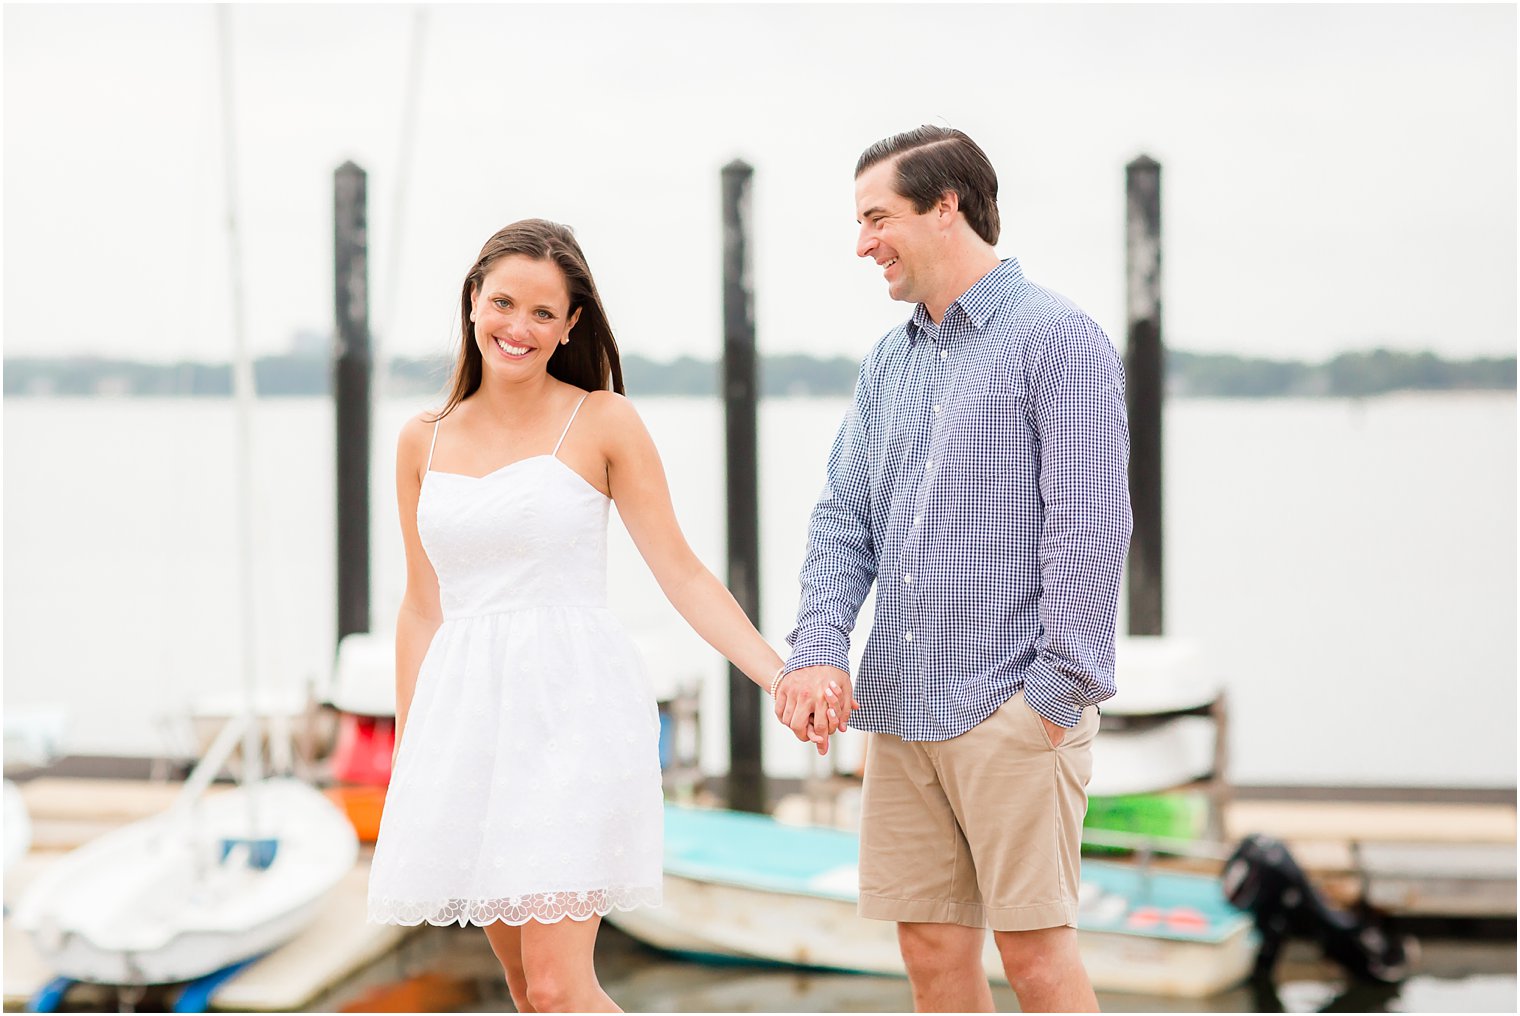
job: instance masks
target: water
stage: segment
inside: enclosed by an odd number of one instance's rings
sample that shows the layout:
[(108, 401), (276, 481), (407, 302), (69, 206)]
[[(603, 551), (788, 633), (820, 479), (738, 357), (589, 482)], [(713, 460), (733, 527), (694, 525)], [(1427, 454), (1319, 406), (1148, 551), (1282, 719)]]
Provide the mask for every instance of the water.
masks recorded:
[[(1426, 939), (1405, 983), (1390, 987), (1352, 984), (1307, 943), (1289, 943), (1279, 964), (1276, 984), (1269, 988), (1242, 985), (1207, 998), (1190, 999), (1098, 992), (1099, 1007), (1106, 1012), (1515, 1012), (1516, 1000), (1516, 948), (1513, 942)], [(748, 964), (700, 964), (649, 949), (604, 923), (597, 940), (595, 963), (599, 979), (611, 998), (629, 1012), (911, 1012), (911, 991), (905, 978), (813, 971)], [(514, 1012), (499, 966), (479, 928), (422, 927), (389, 952), (312, 1001), (305, 1012)], [(115, 999), (110, 991), (81, 986), (70, 992), (69, 1011), (114, 1011)], [(138, 1001), (136, 1012), (165, 1011), (174, 999), (171, 991), (152, 989)], [(992, 995), (999, 1011), (1018, 1011), (1016, 996), (1007, 986), (994, 986)]]
[[(1129, 1012), (1514, 1012), (1516, 1003), (1515, 942), (1424, 940), (1408, 981), (1394, 988), (1351, 984), (1311, 946), (1294, 942), (1284, 951), (1273, 990), (1241, 986), (1200, 1000), (1099, 992), (1101, 1010)], [(630, 1012), (911, 1012), (912, 996), (906, 979), (745, 965), (700, 965), (649, 949), (604, 924), (597, 940), (597, 976), (613, 1000)], [(313, 1003), (308, 1011), (512, 1011), (512, 1002), (481, 930), (452, 928), (423, 928), (395, 951)], [(1006, 985), (992, 989), (999, 1011), (1018, 1011), (1016, 996)]]
[[(1515, 782), (1516, 420), (1513, 394), (1396, 396), (1369, 400), (1173, 401), (1165, 419), (1167, 624), (1170, 633), (1196, 639), (1223, 675), (1231, 698), (1231, 775), (1239, 783), (1513, 787)], [(160, 718), (181, 716), (191, 702), (236, 691), (240, 682), (231, 403), (223, 400), (61, 399), (5, 399), (4, 691), (7, 708), (61, 702), (69, 709), (68, 751), (147, 755), (181, 746)], [(261, 401), (254, 431), (256, 667), (270, 687), (301, 687), (330, 668), (335, 624), (333, 410), (325, 398)], [(773, 400), (761, 406), (762, 629), (778, 644), (790, 628), (807, 517), (844, 400)], [(723, 666), (669, 608), (615, 519), (610, 554), (610, 599), (629, 627), (643, 635), (652, 670), (667, 682), (696, 681), (704, 688), (704, 764), (721, 772), (725, 751)], [(698, 556), (723, 575), (722, 409), (714, 400), (667, 398), (637, 402), (663, 456), (679, 518)], [(372, 611), (376, 628), (389, 627), (405, 582), (394, 500), (394, 436), (415, 403), (380, 406), (373, 454)], [(796, 775), (810, 763), (784, 729), (767, 725), (766, 766), (774, 775)], [(861, 740), (847, 736), (840, 754), (852, 761)]]

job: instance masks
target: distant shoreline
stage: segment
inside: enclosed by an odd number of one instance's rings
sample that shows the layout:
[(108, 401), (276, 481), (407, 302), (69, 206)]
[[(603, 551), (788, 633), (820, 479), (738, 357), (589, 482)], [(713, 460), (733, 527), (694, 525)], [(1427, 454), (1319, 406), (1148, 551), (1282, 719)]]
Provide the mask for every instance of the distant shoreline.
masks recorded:
[[(1516, 391), (1515, 356), (1448, 360), (1429, 352), (1411, 353), (1380, 350), (1344, 353), (1320, 364), (1167, 350), (1167, 396), (1178, 398), (1348, 398), (1407, 392)], [(231, 395), (231, 370), (228, 364), (188, 362), (159, 364), (85, 357), (43, 358), (12, 357), (4, 360), (4, 394), (8, 397), (214, 397)], [(824, 358), (790, 354), (761, 357), (761, 394), (766, 398), (847, 396), (853, 391), (859, 362), (845, 357)], [(625, 385), (630, 395), (712, 397), (718, 395), (718, 363), (687, 356), (660, 362), (634, 354), (622, 357)], [(330, 393), (330, 361), (309, 354), (264, 356), (254, 361), (255, 384), (260, 397), (322, 396)], [(387, 395), (436, 395), (446, 387), (449, 364), (441, 358), (417, 359), (393, 358), (386, 383)]]

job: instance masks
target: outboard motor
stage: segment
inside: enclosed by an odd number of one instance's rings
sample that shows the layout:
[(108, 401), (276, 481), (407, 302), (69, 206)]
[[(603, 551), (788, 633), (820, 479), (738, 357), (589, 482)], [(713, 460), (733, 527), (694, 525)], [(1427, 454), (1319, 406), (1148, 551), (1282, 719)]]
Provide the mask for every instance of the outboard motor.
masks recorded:
[(1226, 863), (1222, 876), (1223, 891), (1232, 904), (1253, 914), (1262, 941), (1253, 977), (1270, 981), (1282, 945), (1292, 936), (1318, 942), (1325, 954), (1357, 979), (1395, 985), (1407, 977), (1409, 951), (1404, 940), (1387, 934), (1369, 915), (1365, 920), (1331, 907), (1323, 900), (1282, 842), (1255, 833), (1243, 840)]

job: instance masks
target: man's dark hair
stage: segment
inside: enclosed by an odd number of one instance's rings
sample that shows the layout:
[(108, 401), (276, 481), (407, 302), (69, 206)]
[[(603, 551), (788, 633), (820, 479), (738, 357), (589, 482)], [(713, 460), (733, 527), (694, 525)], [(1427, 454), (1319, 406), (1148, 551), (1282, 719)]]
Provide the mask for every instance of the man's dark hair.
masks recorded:
[(1000, 220), (997, 204), (997, 177), (989, 159), (980, 147), (961, 130), (925, 125), (876, 142), (860, 156), (854, 173), (857, 178), (867, 169), (887, 159), (896, 158), (896, 190), (912, 203), (918, 213), (926, 213), (948, 190), (957, 193), (960, 208), (977, 234), (989, 244), (996, 244), (1000, 231)]

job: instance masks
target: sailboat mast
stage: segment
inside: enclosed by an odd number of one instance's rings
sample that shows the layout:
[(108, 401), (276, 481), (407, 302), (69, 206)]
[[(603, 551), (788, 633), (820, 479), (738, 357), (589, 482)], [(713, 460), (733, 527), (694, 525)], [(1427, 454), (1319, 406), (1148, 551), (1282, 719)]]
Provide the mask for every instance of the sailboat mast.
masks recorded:
[(413, 11), (402, 123), (398, 141), (396, 184), (393, 193), (390, 226), (391, 234), (381, 297), (382, 309), (372, 336), (372, 355), (374, 359), (374, 402), (382, 406), (390, 390), (390, 360), (395, 354), (386, 350), (395, 336), (397, 299), (400, 288), (400, 270), (404, 248), (404, 235), (411, 170), (416, 147), (416, 128), (420, 103), (421, 78), (426, 49), (427, 8), (419, 4)]
[[(224, 154), (226, 225), (228, 248), (233, 349), (232, 371), (235, 412), (235, 503), (233, 512), (237, 528), (238, 548), (240, 627), (238, 654), (245, 695), (246, 722), (243, 735), (244, 785), (253, 785), (261, 776), (260, 725), (257, 721), (256, 615), (253, 582), (254, 549), (253, 544), (252, 422), (255, 388), (246, 335), (243, 272), (238, 215), (237, 156), (233, 83), (231, 5), (217, 4), (216, 9), (219, 43)], [(250, 815), (249, 835), (257, 835), (256, 815)], [(252, 808), (254, 795), (249, 795)]]

